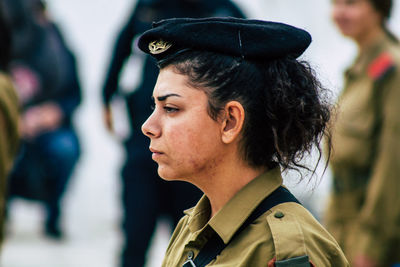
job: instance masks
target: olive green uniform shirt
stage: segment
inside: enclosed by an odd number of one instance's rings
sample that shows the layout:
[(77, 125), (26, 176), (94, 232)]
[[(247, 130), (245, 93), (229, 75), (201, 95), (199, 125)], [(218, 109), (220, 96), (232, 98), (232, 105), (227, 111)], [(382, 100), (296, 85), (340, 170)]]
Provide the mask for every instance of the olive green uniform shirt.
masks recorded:
[(15, 156), (17, 152), (19, 140), (18, 128), (19, 112), (19, 105), (16, 93), (10, 78), (0, 71), (0, 244), (3, 238), (2, 230), (3, 228), (3, 220), (5, 201), (7, 175), (11, 168)]
[(346, 73), (345, 87), (339, 99), (338, 113), (333, 122), (332, 140), (333, 144), (333, 154), (331, 158), (331, 165), (334, 176), (334, 187), (326, 219), (328, 229), (339, 242), (349, 260), (360, 254), (367, 255), (387, 267), (394, 262), (400, 262), (400, 130), (400, 46), (387, 37), (378, 41), (365, 53), (358, 57), (353, 65)]
[(282, 180), (279, 167), (254, 179), (237, 193), (219, 212), (209, 220), (211, 209), (208, 198), (204, 195), (195, 207), (185, 212), (186, 216), (181, 219), (174, 232), (167, 250), (162, 267), (181, 267), (190, 256), (195, 257), (214, 231), (221, 237), (225, 244), (231, 242), (208, 266), (247, 267), (267, 266), (274, 257), (278, 261), (300, 257), (307, 255), (312, 263), (316, 266), (349, 266), (343, 253), (334, 239), (313, 217), (305, 208), (298, 204), (290, 202), (277, 205), (262, 215), (236, 236), (232, 239), (233, 235), (262, 200), (269, 195), (282, 184)]

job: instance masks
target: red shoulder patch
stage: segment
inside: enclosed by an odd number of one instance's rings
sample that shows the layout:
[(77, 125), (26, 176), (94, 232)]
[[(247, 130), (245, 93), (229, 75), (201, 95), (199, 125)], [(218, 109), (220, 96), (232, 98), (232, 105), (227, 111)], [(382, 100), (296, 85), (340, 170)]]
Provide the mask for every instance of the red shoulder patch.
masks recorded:
[(275, 267), (276, 257), (273, 258), (273, 259), (268, 262), (268, 266), (266, 267)]
[(390, 54), (385, 52), (381, 54), (368, 66), (368, 74), (373, 80), (377, 80), (384, 76), (388, 71), (394, 67), (394, 62)]

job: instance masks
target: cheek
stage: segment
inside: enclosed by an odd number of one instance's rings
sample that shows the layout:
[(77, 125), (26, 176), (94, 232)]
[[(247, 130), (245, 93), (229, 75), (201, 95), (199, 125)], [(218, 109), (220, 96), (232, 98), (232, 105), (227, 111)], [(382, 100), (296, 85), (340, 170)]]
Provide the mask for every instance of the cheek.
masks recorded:
[(194, 171), (212, 168), (213, 163), (218, 154), (219, 145), (217, 131), (215, 125), (198, 122), (193, 122), (191, 126), (185, 125), (176, 125), (170, 135), (169, 147), (174, 154), (175, 162), (176, 166), (190, 169)]
[(189, 128), (185, 128), (187, 127), (179, 129), (178, 127), (176, 132), (173, 137), (174, 141), (170, 144), (174, 144), (174, 148), (179, 155), (183, 158), (189, 161), (194, 163), (203, 157), (207, 155), (213, 140), (213, 136), (211, 136), (203, 129)]
[(364, 16), (366, 15), (361, 12), (355, 11), (352, 17), (352, 21), (355, 25), (355, 26), (359, 27), (363, 25), (364, 23), (365, 25), (365, 19), (369, 20), (369, 18)]

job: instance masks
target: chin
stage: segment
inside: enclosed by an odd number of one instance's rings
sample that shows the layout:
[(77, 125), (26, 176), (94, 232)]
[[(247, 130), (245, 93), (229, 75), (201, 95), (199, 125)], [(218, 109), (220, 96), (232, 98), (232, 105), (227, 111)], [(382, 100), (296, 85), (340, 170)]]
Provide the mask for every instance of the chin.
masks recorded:
[(179, 180), (173, 172), (169, 171), (164, 168), (159, 166), (158, 169), (158, 175), (164, 180), (168, 181), (172, 181)]
[(342, 35), (348, 38), (349, 38), (353, 39), (354, 37), (352, 33), (348, 31), (342, 31)]
[(177, 173), (172, 170), (167, 169), (159, 166), (158, 169), (158, 174), (163, 180), (168, 181), (187, 181), (189, 180), (184, 178), (187, 176), (181, 175)]
[(342, 34), (343, 35), (349, 38), (353, 38), (354, 36), (355, 35), (353, 30), (348, 27), (342, 27), (341, 26), (340, 31)]

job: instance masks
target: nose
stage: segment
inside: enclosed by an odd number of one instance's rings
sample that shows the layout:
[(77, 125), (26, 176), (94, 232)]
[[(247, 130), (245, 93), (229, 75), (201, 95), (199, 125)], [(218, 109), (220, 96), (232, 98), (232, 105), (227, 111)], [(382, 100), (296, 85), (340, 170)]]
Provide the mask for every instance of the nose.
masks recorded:
[(161, 134), (161, 132), (157, 118), (155, 114), (155, 112), (153, 112), (149, 117), (143, 124), (141, 128), (143, 134), (150, 138), (156, 138), (160, 136)]

